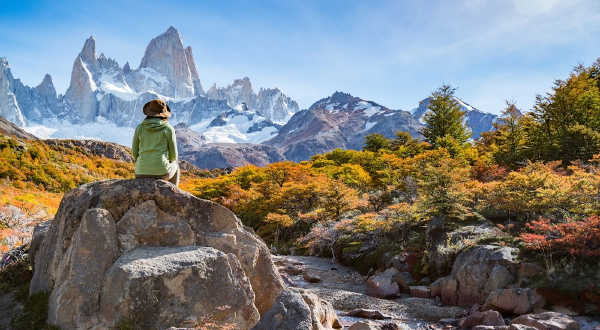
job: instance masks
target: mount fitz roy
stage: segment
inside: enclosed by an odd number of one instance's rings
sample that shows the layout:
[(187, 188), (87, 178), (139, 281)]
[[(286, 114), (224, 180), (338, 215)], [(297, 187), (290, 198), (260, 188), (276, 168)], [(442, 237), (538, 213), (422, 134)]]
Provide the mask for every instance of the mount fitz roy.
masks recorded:
[[(183, 158), (201, 167), (222, 167), (237, 166), (249, 163), (260, 165), (285, 159), (297, 161), (308, 159), (313, 155), (338, 148), (361, 149), (366, 135), (377, 132), (391, 138), (397, 130), (407, 131), (417, 138), (422, 124), (422, 117), (427, 109), (428, 99), (423, 100), (413, 112), (391, 109), (373, 102), (339, 92), (318, 101), (306, 110), (301, 110), (296, 102), (277, 88), (261, 88), (255, 92), (249, 78), (235, 79), (231, 85), (224, 87), (212, 86), (205, 91), (195, 64), (191, 47), (185, 47), (176, 28), (170, 27), (164, 33), (151, 40), (137, 69), (126, 62), (122, 67), (113, 59), (97, 53), (93, 36), (86, 40), (80, 53), (74, 60), (70, 84), (64, 95), (57, 95), (50, 75), (46, 74), (38, 86), (30, 87), (13, 77), (6, 59), (0, 57), (0, 115), (29, 132), (43, 138), (91, 138), (129, 145), (134, 128), (143, 120), (142, 106), (151, 99), (160, 98), (166, 100), (173, 112), (171, 121), (176, 127)], [(466, 115), (466, 124), (472, 128), (474, 138), (491, 129), (498, 116), (480, 111), (457, 99)]]

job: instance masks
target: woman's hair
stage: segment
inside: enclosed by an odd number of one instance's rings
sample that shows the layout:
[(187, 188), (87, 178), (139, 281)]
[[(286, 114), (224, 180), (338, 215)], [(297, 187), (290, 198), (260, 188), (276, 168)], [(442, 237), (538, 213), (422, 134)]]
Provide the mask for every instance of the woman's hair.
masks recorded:
[(146, 116), (145, 120), (146, 119), (148, 119), (157, 118), (163, 120), (168, 120), (168, 118), (161, 117), (157, 116)]

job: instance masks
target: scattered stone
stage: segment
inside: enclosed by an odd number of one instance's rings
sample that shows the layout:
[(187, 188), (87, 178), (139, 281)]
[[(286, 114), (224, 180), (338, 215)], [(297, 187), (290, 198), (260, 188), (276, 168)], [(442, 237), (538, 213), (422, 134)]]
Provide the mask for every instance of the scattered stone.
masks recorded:
[(284, 272), (291, 275), (299, 275), (302, 273), (302, 269), (298, 267), (291, 265), (287, 265), (281, 270)]
[(540, 330), (579, 330), (580, 327), (577, 321), (567, 315), (555, 312), (542, 312), (544, 313), (522, 315), (512, 320), (511, 325), (525, 325)]
[(381, 325), (381, 330), (398, 330), (401, 328), (395, 323), (386, 323)]
[(371, 323), (364, 322), (360, 321), (362, 322), (357, 322), (351, 325), (348, 329), (349, 330), (380, 330), (380, 327), (376, 325), (371, 324)]
[(311, 270), (304, 270), (303, 273), (303, 279), (308, 282), (311, 283), (317, 283), (321, 282), (321, 278)]
[(458, 318), (467, 314), (464, 308), (456, 306), (441, 306), (432, 299), (419, 298), (415, 297), (411, 297), (409, 298), (404, 298), (397, 301), (406, 305), (410, 313), (415, 316), (424, 320), (436, 322), (445, 318)]
[(380, 312), (380, 311), (369, 309), (355, 309), (345, 314), (346, 316), (361, 317), (359, 318), (373, 319), (377, 320), (390, 319), (391, 317)]
[(459, 320), (452, 318), (444, 318), (442, 319), (441, 319), (437, 322), (441, 325), (455, 326), (459, 326), (458, 325)]
[(542, 308), (545, 304), (544, 298), (536, 292), (536, 290), (528, 288), (513, 288), (509, 289), (500, 289), (492, 291), (486, 300), (483, 309), (495, 309), (507, 313), (519, 315), (529, 313), (539, 308)]
[(273, 305), (270, 310), (265, 313), (253, 330), (269, 330), (273, 329), (288, 330), (311, 330), (340, 329), (341, 326), (333, 308), (330, 304), (320, 299), (314, 294), (301, 289), (292, 288), (284, 290)]
[(369, 278), (366, 283), (366, 291), (368, 295), (381, 298), (393, 297), (398, 295), (400, 291), (398, 284), (394, 279), (395, 274), (396, 275), (400, 273), (394, 268), (389, 268), (382, 273), (374, 275)]
[(430, 298), (430, 288), (426, 286), (411, 286), (409, 287), (410, 295), (414, 297), (425, 298)]
[(393, 280), (398, 284), (400, 290), (405, 292), (409, 292), (409, 287), (415, 283), (415, 282), (412, 276), (409, 272), (401, 272), (393, 276)]
[(496, 311), (491, 310), (483, 312), (476, 311), (470, 314), (466, 317), (462, 319), (458, 322), (459, 327), (464, 328), (470, 328), (476, 326), (505, 326), (506, 324), (500, 313)]

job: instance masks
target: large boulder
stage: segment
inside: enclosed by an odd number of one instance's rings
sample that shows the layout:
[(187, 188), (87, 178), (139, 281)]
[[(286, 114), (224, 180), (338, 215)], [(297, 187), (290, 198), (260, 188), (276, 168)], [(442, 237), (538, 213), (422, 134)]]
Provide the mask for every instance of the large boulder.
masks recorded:
[[(35, 249), (34, 274), (30, 287), (30, 294), (42, 291), (49, 291), (49, 322), (62, 328), (106, 328), (132, 319), (134, 315), (150, 315), (146, 324), (159, 329), (164, 325), (192, 327), (210, 319), (216, 327), (231, 326), (241, 329), (251, 328), (258, 320), (258, 312), (261, 316), (270, 309), (285, 287), (273, 264), (268, 248), (256, 235), (246, 229), (231, 211), (215, 203), (197, 198), (162, 180), (138, 179), (134, 180), (112, 180), (87, 184), (65, 194), (58, 211), (47, 232), (40, 229), (35, 237), (40, 240)], [(117, 308), (109, 313), (105, 308)]]
[(515, 261), (516, 249), (509, 247), (503, 247), (491, 245), (484, 245), (480, 246), (476, 246), (459, 254), (456, 259), (453, 265), (451, 274), (449, 276), (439, 279), (431, 285), (431, 292), (432, 296), (440, 296), (443, 303), (453, 305), (466, 306), (470, 306), (474, 304), (484, 304), (490, 292), (499, 289), (506, 288), (509, 284), (513, 283), (518, 279), (513, 274), (517, 273), (518, 263)]
[(391, 267), (381, 273), (372, 276), (367, 279), (366, 284), (366, 293), (371, 296), (382, 298), (391, 297), (397, 296), (400, 292), (400, 288), (397, 282), (395, 281), (395, 277), (401, 274), (395, 268)]
[(483, 309), (492, 309), (501, 311), (507, 313), (519, 315), (529, 313), (545, 305), (545, 301), (543, 297), (536, 292), (536, 290), (528, 288), (511, 288), (507, 289), (500, 289), (492, 291), (486, 300)]
[(233, 254), (226, 254), (211, 247), (186, 246), (182, 247), (140, 247), (123, 255), (106, 271), (100, 302), (103, 325), (118, 326), (120, 322), (129, 322), (137, 327), (145, 329), (164, 329), (170, 326), (195, 327), (200, 324), (214, 324), (224, 328), (228, 326), (239, 329), (248, 329), (258, 322), (259, 314), (254, 304), (254, 292), (237, 259)]
[(302, 289), (291, 288), (283, 291), (280, 295), (271, 309), (264, 314), (260, 321), (253, 330), (269, 330), (273, 329), (284, 330), (315, 330), (336, 329), (341, 328), (338, 318), (331, 304), (319, 298), (313, 293)]

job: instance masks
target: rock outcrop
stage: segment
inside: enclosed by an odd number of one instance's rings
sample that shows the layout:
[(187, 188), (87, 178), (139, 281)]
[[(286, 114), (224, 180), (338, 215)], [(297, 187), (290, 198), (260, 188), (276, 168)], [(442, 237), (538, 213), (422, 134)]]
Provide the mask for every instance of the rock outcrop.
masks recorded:
[[(269, 250), (257, 236), (246, 230), (232, 212), (212, 202), (199, 199), (162, 180), (139, 179), (135, 180), (112, 180), (87, 184), (75, 189), (64, 196), (55, 218), (47, 229), (39, 228), (35, 231), (31, 252), (34, 257), (34, 276), (30, 286), (30, 293), (50, 291), (48, 322), (63, 328), (106, 328), (126, 324), (135, 324), (144, 328), (193, 327), (202, 324), (211, 324), (218, 328), (226, 326), (242, 329), (249, 329), (259, 321), (259, 315), (267, 313), (284, 291), (284, 285), (271, 260)], [(293, 317), (284, 313), (282, 319)]]
[(89, 156), (95, 156), (108, 158), (128, 162), (133, 162), (133, 158), (130, 149), (119, 144), (94, 140), (47, 139), (43, 141), (50, 146), (57, 149), (64, 148), (71, 149), (75, 149)]
[(37, 137), (23, 130), (11, 122), (7, 120), (0, 116), (0, 134), (4, 135), (11, 136), (21, 139), (37, 140)]
[(517, 252), (514, 248), (489, 245), (483, 245), (474, 247), (459, 254), (454, 263), (450, 275), (439, 279), (430, 286), (432, 296), (440, 296), (443, 303), (451, 305), (468, 306), (475, 304), (484, 304), (490, 293), (495, 290), (506, 288), (508, 285), (517, 281), (515, 274), (518, 272), (518, 264), (515, 259)]

